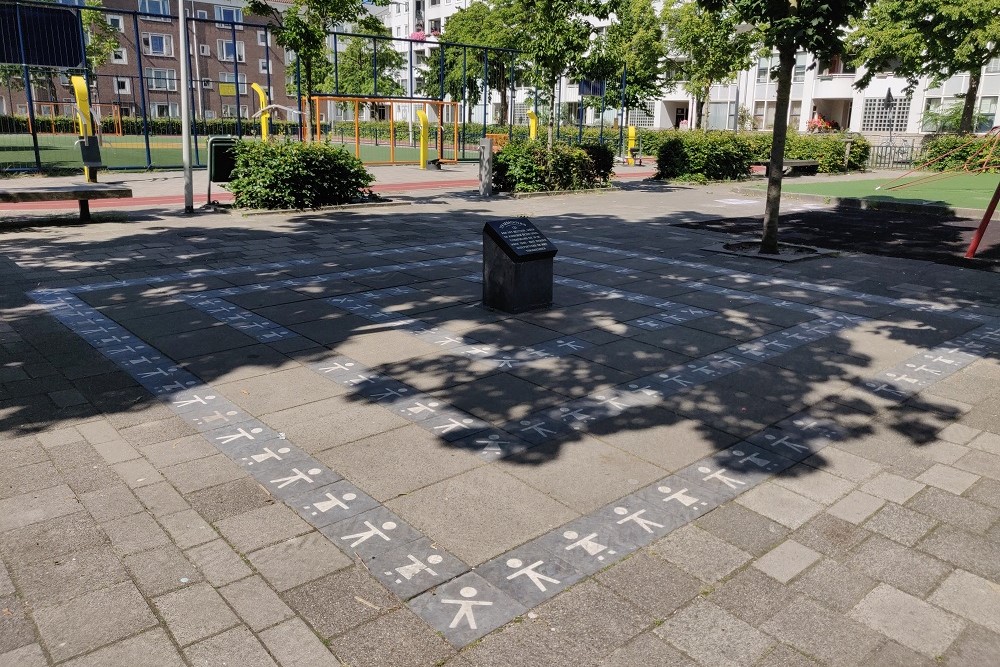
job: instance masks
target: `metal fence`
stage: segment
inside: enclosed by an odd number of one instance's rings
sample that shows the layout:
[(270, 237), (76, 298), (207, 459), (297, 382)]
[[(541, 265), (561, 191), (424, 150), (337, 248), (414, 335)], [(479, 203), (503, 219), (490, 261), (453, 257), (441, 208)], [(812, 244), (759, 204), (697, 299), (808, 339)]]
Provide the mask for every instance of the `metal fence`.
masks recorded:
[(869, 169), (897, 169), (902, 168), (909, 169), (917, 163), (919, 156), (919, 149), (914, 141), (907, 142), (891, 143), (883, 145), (872, 146), (870, 151), (867, 165)]
[[(181, 164), (180, 73), (185, 66), (190, 74), (193, 157), (197, 167), (207, 162), (206, 141), (209, 135), (259, 136), (261, 99), (254, 92), (255, 83), (266, 94), (268, 103), (282, 108), (271, 113), (271, 133), (292, 138), (302, 137), (304, 104), (311, 110), (320, 136), (351, 147), (362, 146), (361, 158), (377, 162), (383, 147), (392, 140), (404, 155), (413, 144), (415, 113), (422, 100), (449, 100), (458, 104), (436, 107), (455, 110), (454, 117), (432, 120), (449, 126), (448, 132), (432, 133), (432, 140), (454, 135), (450, 126), (458, 126), (457, 158), (473, 158), (479, 138), (490, 132), (526, 137), (528, 109), (545, 114), (545, 96), (535, 89), (516, 52), (476, 45), (340, 32), (328, 35), (328, 57), (311, 91), (305, 91), (301, 68), (294, 55), (276, 43), (273, 26), (246, 20), (240, 9), (189, 0), (183, 2), (189, 45), (188, 54), (179, 53), (178, 16), (167, 13), (172, 4), (158, 0), (142, 0), (137, 11), (133, 0), (104, 0), (104, 7), (71, 6), (88, 37), (88, 66), (82, 70), (30, 67), (22, 63), (0, 64), (0, 171), (53, 171), (81, 168), (75, 123), (76, 108), (69, 77), (78, 73), (86, 77), (105, 166), (114, 169), (178, 168)], [(558, 87), (556, 132), (564, 142), (581, 139), (585, 125), (591, 125), (601, 141), (617, 145), (620, 133), (612, 118), (617, 116), (618, 81), (607, 87), (607, 98), (592, 98), (592, 107), (609, 110), (603, 114), (561, 99), (563, 86)], [(45, 37), (46, 25), (18, 26), (17, 40)], [(330, 97), (369, 97), (371, 103), (353, 106)], [(315, 96), (328, 96), (320, 109), (308, 105)], [(0, 4), (30, 6), (39, 4), (18, 0)], [(392, 110), (378, 100), (396, 98)]]

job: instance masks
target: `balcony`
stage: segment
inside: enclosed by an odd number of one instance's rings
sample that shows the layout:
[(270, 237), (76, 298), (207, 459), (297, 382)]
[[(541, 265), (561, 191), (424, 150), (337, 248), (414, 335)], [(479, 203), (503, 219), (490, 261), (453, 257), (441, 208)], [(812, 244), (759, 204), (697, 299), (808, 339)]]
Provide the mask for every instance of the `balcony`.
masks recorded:
[(853, 85), (855, 78), (855, 74), (833, 74), (831, 75), (818, 75), (813, 88), (813, 99), (853, 99), (855, 92)]

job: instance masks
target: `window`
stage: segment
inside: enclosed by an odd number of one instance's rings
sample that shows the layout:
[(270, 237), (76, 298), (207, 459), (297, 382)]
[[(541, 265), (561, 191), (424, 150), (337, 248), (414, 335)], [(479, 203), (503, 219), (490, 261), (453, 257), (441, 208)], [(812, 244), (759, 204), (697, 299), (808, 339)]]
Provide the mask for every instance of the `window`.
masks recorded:
[(804, 82), (808, 57), (806, 53), (796, 53), (792, 79), (793, 82)]
[(211, 50), (209, 44), (199, 44), (199, 52), (201, 56), (206, 57), (211, 57)]
[(57, 0), (57, 3), (60, 4), (74, 6), (84, 6), (84, 0)]
[[(247, 94), (246, 73), (239, 73), (239, 94), (243, 95)], [(219, 76), (220, 83), (236, 83), (235, 75), (228, 72), (222, 72)]]
[(234, 48), (234, 42), (230, 40), (217, 40), (217, 52), (219, 60), (225, 62), (232, 62), (234, 59), (238, 62), (245, 62), (245, 53), (244, 42), (240, 41), (235, 42), (235, 51)]
[(205, 10), (196, 10), (195, 16), (199, 19), (207, 19), (208, 17), (208, 12)]
[(170, 14), (169, 0), (139, 0), (138, 4), (138, 8), (140, 12), (148, 14), (157, 15), (163, 18), (155, 19), (151, 19), (145, 16), (146, 20), (170, 20)]
[(402, 34), (402, 27), (400, 26), (396, 26), (395, 29), (395, 36), (399, 38)]
[(263, 74), (267, 74), (270, 72), (269, 61), (266, 59), (259, 59), (258, 63), (259, 65), (259, 73)]
[[(217, 23), (216, 26), (222, 28), (229, 28), (231, 23), (241, 23), (243, 19), (242, 9), (237, 7), (229, 7), (216, 5), (214, 9), (216, 21), (224, 21), (227, 23)], [(237, 30), (242, 30), (242, 26), (238, 25), (236, 27)]]
[(120, 15), (107, 15), (106, 18), (108, 25), (113, 29), (118, 32), (124, 32), (124, 18)]
[(868, 97), (864, 101), (861, 132), (888, 132), (891, 125), (892, 131), (901, 132), (906, 130), (911, 100), (909, 97), (903, 98), (895, 98), (893, 106), (886, 106), (884, 97)]
[(258, 46), (271, 46), (271, 36), (269, 31), (261, 30), (257, 30), (257, 42)]
[(179, 116), (179, 103), (174, 102), (164, 103), (158, 103), (160, 102), (151, 104), (153, 117), (162, 118)]
[(201, 87), (204, 89), (212, 89), (214, 86), (214, 82), (209, 78), (201, 78)]
[(775, 102), (769, 102), (759, 101), (755, 103), (754, 112), (755, 123), (757, 128), (763, 130), (773, 129), (775, 114)]
[(123, 94), (127, 95), (131, 93), (130, 84), (130, 79), (126, 77), (113, 77), (113, 83), (115, 94)]
[(997, 96), (981, 97), (979, 109), (980, 121), (976, 129), (977, 132), (987, 132), (993, 127), (997, 112), (998, 100)]
[(128, 64), (127, 52), (125, 48), (117, 48), (112, 50), (111, 55), (111, 59), (112, 63), (117, 64)]
[(991, 59), (986, 65), (985, 72), (989, 74), (992, 73), (1000, 73), (1000, 56)]
[(27, 105), (23, 104), (18, 104), (17, 107), (17, 114), (20, 115), (27, 115)]
[(429, 23), (429, 30), (433, 33), (440, 33), (441, 29), (441, 19), (432, 19)]
[(151, 68), (146, 68), (145, 73), (148, 90), (173, 91), (177, 91), (177, 86), (176, 71), (173, 69)]
[(171, 35), (152, 33), (142, 33), (142, 42), (144, 55), (171, 57), (174, 55), (173, 42), (173, 36)]
[(789, 107), (789, 116), (788, 127), (793, 131), (797, 131), (801, 120), (802, 100), (791, 100)]
[[(232, 104), (222, 104), (222, 117), (227, 118), (231, 118), (236, 116), (236, 105)], [(240, 105), (239, 109), (241, 118), (248, 118), (248, 105)]]
[(440, 0), (430, 0), (429, 5), (433, 7), (433, 6), (437, 6), (440, 5)]
[(767, 83), (771, 77), (770, 71), (771, 65), (771, 57), (761, 57), (758, 62), (757, 70), (756, 83)]
[(850, 62), (851, 57), (842, 55), (835, 55), (826, 60), (821, 60), (819, 67), (819, 75), (822, 76), (848, 75), (852, 75), (856, 73), (856, 67)]
[(402, 14), (403, 12), (403, 3), (399, 2), (393, 4), (397, 5), (396, 6), (396, 13), (398, 14)]

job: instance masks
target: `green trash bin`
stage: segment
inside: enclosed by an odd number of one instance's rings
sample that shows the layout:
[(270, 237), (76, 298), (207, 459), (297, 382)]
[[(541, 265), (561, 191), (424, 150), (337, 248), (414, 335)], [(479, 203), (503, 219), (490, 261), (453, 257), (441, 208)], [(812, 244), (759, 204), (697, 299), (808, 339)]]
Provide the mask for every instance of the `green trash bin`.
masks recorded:
[(213, 182), (224, 183), (231, 181), (235, 165), (235, 145), (238, 138), (231, 136), (215, 136), (209, 138), (207, 143), (208, 149), (208, 181), (207, 204), (212, 205), (211, 192), (211, 186)]

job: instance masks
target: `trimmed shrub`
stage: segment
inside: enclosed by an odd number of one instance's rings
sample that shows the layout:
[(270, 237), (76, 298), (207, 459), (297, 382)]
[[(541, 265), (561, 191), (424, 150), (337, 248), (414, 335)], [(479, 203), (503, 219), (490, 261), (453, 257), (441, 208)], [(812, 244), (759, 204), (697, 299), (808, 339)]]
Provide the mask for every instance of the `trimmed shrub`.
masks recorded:
[(606, 149), (594, 149), (602, 163), (599, 167), (586, 149), (557, 142), (550, 153), (544, 141), (516, 141), (507, 143), (494, 157), (494, 186), (498, 191), (519, 192), (574, 190), (599, 187), (609, 182), (611, 171), (605, 163), (607, 159)]
[(228, 189), (234, 194), (236, 207), (267, 209), (303, 209), (348, 203), (371, 195), (369, 188), (374, 179), (359, 160), (342, 148), (325, 143), (239, 141), (236, 145), (235, 168)]
[(987, 138), (968, 135), (942, 134), (927, 137), (922, 141), (920, 163), (934, 162), (925, 167), (934, 171), (961, 170), (973, 157), (977, 167), (982, 167), (989, 154), (989, 160), (986, 166), (990, 172), (1000, 171), (1000, 150), (993, 150), (992, 155), (987, 145)]
[(597, 177), (602, 181), (608, 181), (613, 174), (614, 164), (614, 153), (610, 147), (596, 143), (584, 143), (579, 146), (586, 152), (593, 162)]
[[(772, 142), (772, 133), (733, 133), (724, 131), (706, 132), (682, 132), (670, 130), (669, 135), (659, 137), (659, 149), (657, 153), (657, 178), (680, 179), (696, 182), (702, 179), (709, 181), (741, 179), (747, 177), (751, 163), (769, 161)], [(845, 134), (808, 135), (789, 133), (786, 140), (785, 159), (813, 159), (819, 162), (818, 172), (826, 173), (844, 172)], [(871, 146), (863, 136), (853, 135), (848, 164), (850, 170), (863, 170), (867, 163)], [(691, 179), (691, 175), (699, 175), (701, 179)]]

